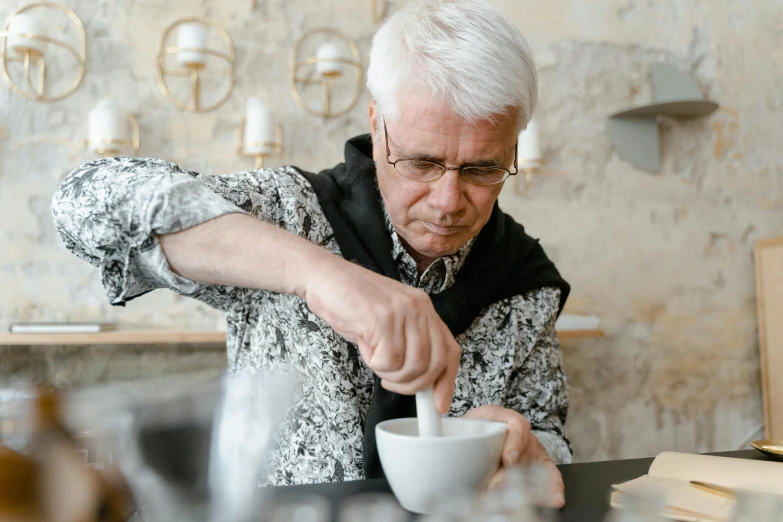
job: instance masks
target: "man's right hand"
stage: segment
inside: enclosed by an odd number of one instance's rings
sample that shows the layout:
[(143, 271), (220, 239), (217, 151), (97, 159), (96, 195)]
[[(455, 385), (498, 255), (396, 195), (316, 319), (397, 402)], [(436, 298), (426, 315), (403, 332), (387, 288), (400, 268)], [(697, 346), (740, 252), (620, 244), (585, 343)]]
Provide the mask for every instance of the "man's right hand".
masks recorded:
[(381, 378), (383, 387), (390, 391), (409, 395), (433, 385), (436, 405), (440, 413), (446, 413), (450, 407), (460, 358), (460, 348), (454, 337), (435, 311), (429, 296), (422, 290), (410, 287), (337, 257), (327, 262), (323, 270), (312, 274), (307, 283), (304, 296), (311, 311), (325, 321), (339, 334), (348, 340), (357, 344), (361, 355), (369, 367)]
[(361, 355), (368, 365), (381, 379), (385, 389), (404, 394), (412, 394), (433, 385), (437, 408), (444, 414), (450, 406), (460, 358), (460, 348), (453, 336), (437, 314), (426, 293), (351, 263), (300, 237), (251, 216), (231, 213), (182, 231), (158, 236), (168, 262), (174, 272), (193, 281), (247, 288), (258, 288), (297, 295), (305, 299), (312, 312), (327, 322), (338, 334), (357, 344)]

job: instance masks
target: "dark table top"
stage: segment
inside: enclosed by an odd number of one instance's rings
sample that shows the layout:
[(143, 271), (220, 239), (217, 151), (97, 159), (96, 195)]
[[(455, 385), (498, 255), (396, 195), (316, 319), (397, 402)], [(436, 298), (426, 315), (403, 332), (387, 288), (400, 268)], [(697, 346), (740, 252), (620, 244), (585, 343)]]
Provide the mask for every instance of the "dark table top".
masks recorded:
[[(632, 479), (647, 473), (654, 458), (635, 459), (571, 464), (559, 466), (565, 484), (566, 506), (560, 513), (560, 522), (598, 522), (603, 520), (609, 508), (609, 496), (612, 485)], [(275, 497), (280, 500), (303, 495), (320, 495), (330, 500), (335, 510), (343, 499), (361, 493), (374, 492), (391, 493), (391, 489), (385, 479), (378, 479), (335, 483), (294, 486), (275, 488)], [(757, 460), (769, 460), (754, 449), (736, 452), (716, 453), (714, 455)]]

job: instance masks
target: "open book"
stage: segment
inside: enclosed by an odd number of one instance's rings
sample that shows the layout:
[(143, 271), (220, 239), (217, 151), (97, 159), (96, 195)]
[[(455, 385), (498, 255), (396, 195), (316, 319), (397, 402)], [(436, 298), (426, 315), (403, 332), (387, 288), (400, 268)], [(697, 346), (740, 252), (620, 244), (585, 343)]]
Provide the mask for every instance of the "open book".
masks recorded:
[(710, 492), (693, 485), (692, 481), (715, 485), (732, 490), (745, 490), (778, 495), (783, 495), (783, 463), (701, 455), (664, 452), (656, 457), (647, 474), (633, 480), (613, 486), (615, 490), (611, 497), (611, 506), (618, 508), (624, 507), (624, 493), (647, 492), (657, 493), (666, 498), (666, 517), (676, 520), (718, 522), (724, 522), (731, 518), (736, 502), (733, 498)]

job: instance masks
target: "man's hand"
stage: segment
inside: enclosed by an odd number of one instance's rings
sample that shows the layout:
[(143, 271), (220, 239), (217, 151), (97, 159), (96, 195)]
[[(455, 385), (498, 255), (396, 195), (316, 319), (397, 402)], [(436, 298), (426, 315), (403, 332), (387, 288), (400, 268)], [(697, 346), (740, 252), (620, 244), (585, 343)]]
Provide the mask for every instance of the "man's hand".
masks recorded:
[(304, 239), (253, 217), (241, 214), (226, 215), (179, 232), (157, 236), (168, 262), (174, 272), (193, 281), (247, 288), (258, 288), (297, 295), (305, 299), (311, 311), (324, 320), (339, 334), (358, 345), (361, 355), (371, 369), (380, 377), (385, 388), (398, 393), (411, 394), (434, 385), (436, 405), (443, 414), (449, 409), (460, 358), (460, 347), (435, 311), (426, 293), (351, 263)]
[(544, 469), (551, 482), (549, 488), (552, 493), (549, 502), (552, 507), (559, 508), (565, 505), (564, 486), (560, 472), (551, 460), (536, 436), (532, 433), (529, 421), (519, 413), (513, 410), (494, 405), (488, 405), (470, 410), (464, 417), (469, 418), (478, 418), (507, 423), (508, 427), (502, 453), (502, 466), (491, 480), (489, 487), (497, 486), (505, 480), (505, 469), (518, 465), (528, 465), (539, 466)]
[(311, 311), (329, 324), (338, 333), (348, 340), (357, 344), (361, 355), (368, 365), (382, 380), (383, 387), (396, 393), (411, 394), (434, 385), (435, 404), (441, 413), (446, 413), (450, 407), (460, 358), (460, 347), (447, 327), (436, 313), (429, 297), (424, 291), (406, 285), (335, 257), (333, 261), (325, 265), (323, 270), (309, 278), (304, 296)]

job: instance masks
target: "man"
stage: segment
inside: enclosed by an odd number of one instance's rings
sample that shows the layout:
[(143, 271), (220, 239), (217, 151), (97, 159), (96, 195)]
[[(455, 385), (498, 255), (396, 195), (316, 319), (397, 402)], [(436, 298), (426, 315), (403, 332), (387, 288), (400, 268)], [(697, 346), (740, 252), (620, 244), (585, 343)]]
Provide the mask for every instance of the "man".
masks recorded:
[[(161, 160), (122, 158), (96, 160), (77, 169), (63, 183), (53, 200), (54, 223), (68, 249), (99, 267), (110, 301), (117, 306), (156, 288), (169, 288), (227, 312), (229, 370), (238, 372), (287, 367), (301, 375), (305, 387), (281, 430), (267, 481), (276, 484), (350, 480), (381, 475), (374, 442), (374, 425), (387, 418), (415, 415), (411, 394), (433, 385), (439, 411), (507, 422), (509, 427), (501, 464), (537, 463), (550, 467), (571, 460), (563, 429), (568, 399), (554, 323), (569, 290), (538, 244), (495, 205), (505, 178), (516, 173), (516, 138), (531, 117), (538, 92), (532, 55), (518, 30), (484, 0), (433, 0), (416, 2), (389, 19), (374, 38), (368, 73), (370, 134), (347, 141), (345, 163), (316, 175), (288, 167), (221, 176), (200, 176)], [(563, 486), (559, 478), (552, 503), (563, 505)]]

